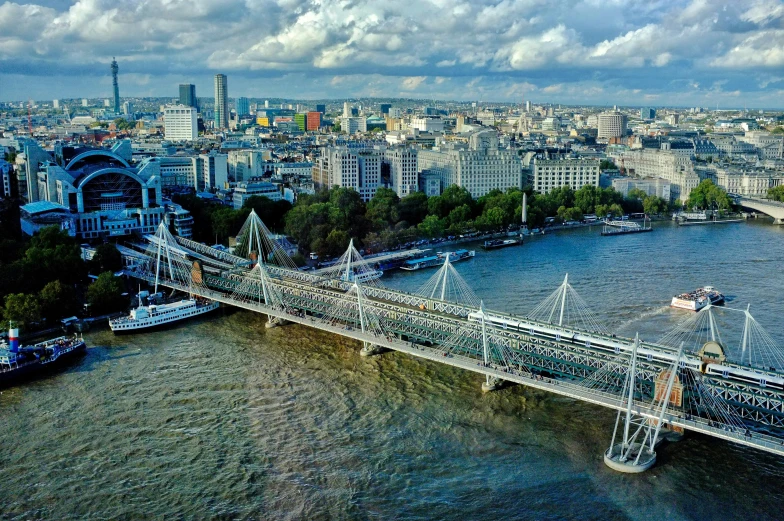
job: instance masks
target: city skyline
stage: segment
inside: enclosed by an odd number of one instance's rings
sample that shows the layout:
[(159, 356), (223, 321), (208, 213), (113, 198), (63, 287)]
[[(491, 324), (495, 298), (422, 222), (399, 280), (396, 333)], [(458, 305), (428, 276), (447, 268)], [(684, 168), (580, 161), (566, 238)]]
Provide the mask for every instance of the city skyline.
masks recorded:
[[(87, 97), (112, 97), (111, 75), (106, 72), (114, 55), (121, 67), (119, 82), (126, 97), (176, 96), (179, 83), (193, 83), (201, 93), (211, 92), (215, 73), (231, 76), (231, 97), (325, 99), (384, 97), (491, 101), (500, 102), (528, 99), (541, 103), (613, 105), (781, 108), (784, 104), (784, 28), (784, 4), (774, 0), (749, 0), (742, 2), (643, 2), (627, 0), (542, 3), (538, 1), (488, 2), (439, 6), (436, 1), (401, 7), (371, 0), (350, 5), (270, 2), (258, 5), (241, 2), (193, 2), (186, 17), (180, 5), (141, 0), (133, 9), (99, 0), (82, 0), (64, 8), (61, 1), (40, 0), (36, 3), (0, 3), (0, 21), (6, 39), (0, 46), (0, 97), (3, 101)], [(263, 15), (266, 21), (261, 27), (256, 20)]]

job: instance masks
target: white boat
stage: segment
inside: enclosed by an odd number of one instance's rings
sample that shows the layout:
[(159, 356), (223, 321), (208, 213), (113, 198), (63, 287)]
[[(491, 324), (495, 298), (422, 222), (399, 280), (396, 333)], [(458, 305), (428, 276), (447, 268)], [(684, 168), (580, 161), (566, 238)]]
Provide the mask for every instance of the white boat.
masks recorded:
[(717, 305), (724, 302), (724, 296), (711, 286), (705, 286), (694, 291), (674, 296), (671, 302), (671, 307), (695, 311), (699, 311), (709, 304), (713, 305)]
[(159, 327), (213, 311), (219, 307), (219, 302), (205, 299), (186, 298), (179, 301), (157, 305), (153, 304), (143, 306), (140, 297), (140, 303), (138, 307), (132, 310), (128, 316), (109, 321), (111, 330), (116, 333), (134, 331)]

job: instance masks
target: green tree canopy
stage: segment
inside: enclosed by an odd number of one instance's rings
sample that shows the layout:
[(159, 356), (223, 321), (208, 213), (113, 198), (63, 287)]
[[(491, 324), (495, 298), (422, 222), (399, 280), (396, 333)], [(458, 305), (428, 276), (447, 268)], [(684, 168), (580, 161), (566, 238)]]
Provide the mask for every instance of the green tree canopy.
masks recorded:
[(710, 179), (704, 179), (697, 187), (690, 192), (689, 197), (686, 204), (689, 209), (711, 209), (715, 207), (721, 210), (725, 210), (730, 208), (732, 204), (731, 200), (724, 189), (715, 185)]
[(95, 314), (109, 313), (120, 310), (126, 307), (128, 301), (122, 295), (123, 289), (122, 284), (120, 279), (114, 276), (112, 272), (108, 271), (100, 274), (96, 280), (88, 287), (87, 296), (87, 300)]
[(781, 202), (784, 201), (784, 185), (781, 185), (768, 189), (768, 198)]
[(122, 257), (119, 251), (115, 245), (111, 243), (105, 243), (96, 247), (95, 253), (89, 264), (90, 271), (94, 273), (100, 273), (106, 271), (116, 272), (122, 269)]
[(18, 293), (5, 296), (3, 312), (3, 318), (8, 321), (13, 321), (19, 326), (29, 329), (41, 319), (41, 308), (37, 296), (33, 294)]

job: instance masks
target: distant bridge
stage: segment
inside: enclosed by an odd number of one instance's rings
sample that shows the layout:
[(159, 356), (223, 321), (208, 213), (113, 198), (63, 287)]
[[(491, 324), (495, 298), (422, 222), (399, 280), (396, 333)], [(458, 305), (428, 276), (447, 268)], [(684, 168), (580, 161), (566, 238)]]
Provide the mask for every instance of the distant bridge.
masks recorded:
[(605, 459), (613, 469), (637, 473), (653, 464), (661, 427), (690, 430), (784, 456), (784, 363), (784, 356), (747, 310), (729, 310), (746, 313), (742, 345), (725, 355), (710, 305), (655, 343), (619, 337), (604, 330), (566, 280), (552, 295), (524, 317), (488, 311), (446, 258), (444, 266), (415, 294), (384, 288), (367, 275), (370, 269), (352, 245), (331, 271), (317, 273), (298, 271), (273, 240), (254, 212), (240, 231), (235, 255), (171, 236), (163, 224), (140, 259), (140, 253), (125, 258), (130, 276), (269, 316), (269, 327), (297, 323), (361, 341), (363, 356), (394, 350), (485, 375), (483, 390), (494, 390), (507, 380), (619, 411), (615, 432)]
[(773, 217), (776, 224), (784, 224), (784, 203), (782, 203), (766, 199), (745, 197), (735, 194), (729, 194), (735, 199), (737, 203), (746, 208), (760, 212)]

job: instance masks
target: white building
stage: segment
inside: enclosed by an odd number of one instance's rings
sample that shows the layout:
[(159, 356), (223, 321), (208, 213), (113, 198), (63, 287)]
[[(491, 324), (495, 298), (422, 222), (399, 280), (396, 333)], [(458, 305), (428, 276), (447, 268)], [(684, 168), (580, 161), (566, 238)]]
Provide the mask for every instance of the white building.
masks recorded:
[(198, 138), (197, 108), (183, 105), (170, 105), (165, 107), (164, 111), (165, 139), (173, 141), (192, 141)]
[(263, 182), (256, 183), (238, 183), (233, 192), (233, 205), (235, 209), (240, 209), (250, 197), (259, 196), (265, 197), (273, 201), (277, 201), (283, 199), (279, 187), (273, 183)]
[(605, 139), (624, 136), (626, 133), (626, 116), (616, 111), (612, 111), (599, 114), (597, 119), (598, 129), (597, 137), (600, 139)]
[(389, 165), (389, 172), (391, 184), (391, 188), (395, 190), (398, 196), (402, 198), (411, 193), (419, 190), (417, 148), (389, 148), (385, 153), (385, 160)]
[(412, 117), (408, 127), (423, 132), (444, 132), (444, 121), (439, 117), (422, 117)]
[(209, 191), (213, 191), (224, 187), (228, 181), (228, 167), (227, 162), (228, 158), (227, 154), (221, 154), (213, 151), (207, 154), (201, 154), (196, 158), (195, 175), (195, 188), (197, 192)]
[(744, 136), (740, 136), (736, 139), (750, 144), (757, 148), (760, 159), (780, 159), (784, 158), (784, 135), (780, 134), (774, 134), (764, 131), (747, 131)]
[(640, 179), (624, 177), (625, 178), (616, 178), (612, 180), (612, 186), (617, 192), (622, 193), (624, 197), (628, 196), (629, 191), (635, 189), (641, 190), (650, 196), (657, 196), (669, 201), (671, 200), (670, 184), (667, 180), (656, 178), (650, 178)]
[(58, 99), (54, 99), (53, 102), (53, 108), (55, 109), (59, 109), (60, 107), (60, 103)]
[(700, 168), (697, 172), (701, 179), (710, 179), (718, 186), (730, 193), (737, 194), (747, 197), (766, 197), (769, 189), (777, 186), (784, 185), (784, 171), (767, 169), (768, 168), (746, 166), (742, 167), (709, 165), (708, 167)]
[(271, 150), (267, 149), (246, 149), (242, 150), (230, 150), (227, 157), (228, 173), (228, 179), (238, 182), (246, 181), (255, 177), (261, 177), (266, 171), (264, 167), (267, 162), (271, 160)]
[(574, 190), (578, 190), (587, 185), (599, 187), (600, 161), (596, 159), (563, 158), (555, 159), (542, 159), (534, 158), (530, 164), (530, 181), (535, 191), (542, 193), (549, 193), (552, 189), (568, 186)]
[(690, 157), (677, 154), (671, 150), (657, 149), (640, 149), (625, 151), (615, 156), (616, 164), (630, 175), (643, 178), (661, 178), (667, 180), (670, 184), (670, 201), (675, 201), (679, 199), (685, 202), (688, 198), (690, 191), (698, 185), (700, 180), (694, 169), (693, 163)]
[(340, 117), (341, 131), (348, 134), (354, 134), (358, 132), (367, 132), (367, 119), (364, 117)]
[(468, 146), (453, 143), (441, 145), (430, 150), (419, 150), (418, 155), (418, 171), (437, 172), (441, 179), (440, 185), (444, 188), (454, 185), (465, 187), (476, 199), (495, 189), (505, 190), (511, 187), (522, 188), (522, 165), (515, 150), (499, 149), (496, 131), (486, 130), (471, 134)]

